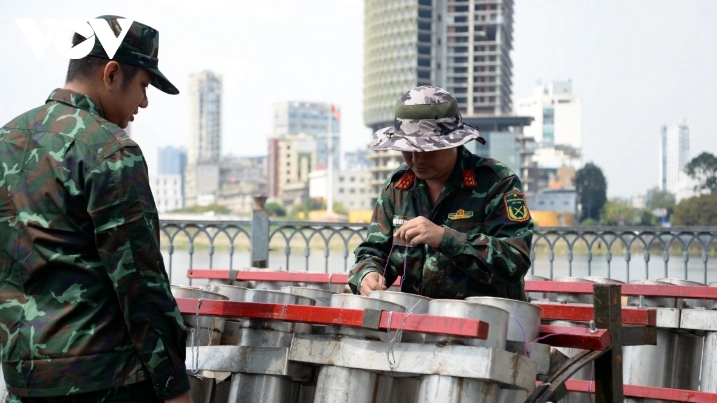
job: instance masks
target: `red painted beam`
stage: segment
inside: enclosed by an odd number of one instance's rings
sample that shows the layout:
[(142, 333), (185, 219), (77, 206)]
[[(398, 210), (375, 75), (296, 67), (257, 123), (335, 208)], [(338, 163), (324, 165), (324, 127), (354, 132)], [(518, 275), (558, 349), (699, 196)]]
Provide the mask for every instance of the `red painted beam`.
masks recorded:
[[(484, 340), (488, 337), (489, 323), (478, 320), (439, 316), (423, 314), (414, 314), (406, 315), (402, 313), (395, 312), (391, 314), (383, 310), (381, 317), (379, 327), (382, 330), (388, 330), (389, 316), (391, 316), (390, 329), (395, 329), (403, 327), (404, 331), (410, 331), (429, 334), (443, 334), (456, 336), (476, 338)], [(405, 316), (405, 324), (403, 321)]]
[[(580, 321), (586, 322), (594, 319), (594, 309), (592, 305), (563, 304), (555, 303), (533, 302), (533, 304), (542, 308), (541, 318), (544, 320), (557, 320)], [(624, 307), (622, 310), (622, 316), (623, 324), (635, 325), (656, 326), (656, 309), (643, 309), (632, 307)]]
[[(296, 272), (253, 271), (237, 271), (236, 280), (241, 281), (266, 281), (289, 282), (299, 282), (321, 284), (346, 284), (348, 280), (348, 274), (343, 273)], [(214, 279), (225, 280), (229, 279), (229, 270), (207, 269), (193, 269), (188, 272), (188, 278)], [(400, 286), (400, 276), (393, 285)]]
[(588, 328), (580, 327), (562, 327), (556, 326), (540, 325), (540, 343), (550, 345), (554, 347), (564, 347), (603, 351), (610, 347), (611, 343), (609, 332), (605, 329), (598, 329), (592, 334)]
[[(631, 385), (624, 385), (624, 396), (632, 398), (645, 398), (676, 402), (693, 403), (717, 403), (717, 393), (711, 393), (685, 390)], [(566, 388), (570, 391), (589, 393), (595, 393), (595, 382), (576, 380), (569, 380), (565, 382)]]
[[(361, 327), (363, 322), (364, 310), (309, 306), (301, 305), (257, 303), (245, 302), (210, 300), (202, 300), (199, 310), (199, 315), (233, 318), (246, 318), (307, 323), (322, 325), (334, 325), (356, 327)], [(402, 327), (404, 331), (432, 334), (444, 334), (454, 336), (487, 339), (489, 324), (473, 319), (448, 317), (420, 314), (412, 314), (408, 315), (396, 312), (390, 313), (383, 310), (379, 323), (379, 330), (387, 330), (390, 316), (390, 329), (397, 329)], [(176, 298), (181, 314), (196, 314), (199, 299)]]
[[(624, 296), (636, 296), (643, 295), (647, 297), (666, 297), (706, 299), (717, 299), (717, 287), (686, 286), (668, 285), (623, 284), (620, 284), (621, 288), (621, 294)], [(560, 293), (583, 294), (592, 294), (595, 283), (585, 282), (565, 282), (543, 281), (525, 281), (525, 288), (526, 292), (543, 292)]]
[[(347, 273), (287, 272), (261, 271), (237, 271), (236, 280), (245, 281), (271, 281), (317, 283), (322, 284), (347, 284)], [(671, 297), (717, 299), (717, 287), (681, 286), (665, 285), (621, 284), (621, 292), (623, 296)], [(592, 294), (595, 283), (584, 282), (526, 281), (525, 292), (540, 292), (586, 294)], [(188, 277), (193, 278), (228, 280), (229, 271), (217, 269), (193, 269), (188, 272)], [(393, 285), (400, 285), (400, 276)]]

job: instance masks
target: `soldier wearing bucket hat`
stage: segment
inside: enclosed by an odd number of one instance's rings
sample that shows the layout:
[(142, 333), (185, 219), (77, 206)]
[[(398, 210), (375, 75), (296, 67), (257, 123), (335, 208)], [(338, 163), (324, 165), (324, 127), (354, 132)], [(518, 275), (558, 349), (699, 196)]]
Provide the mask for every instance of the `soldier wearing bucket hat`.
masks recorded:
[(533, 225), (519, 178), (505, 165), (497, 161), (472, 154), (463, 145), (473, 140), (486, 144), (478, 130), (464, 123), (455, 98), (444, 89), (432, 86), (420, 86), (405, 93), (396, 104), (394, 125), (375, 132), (371, 145), (374, 150), (399, 150), (405, 161), (386, 182), (376, 204), (367, 237), (355, 251), (356, 261), (349, 274), (349, 286), (355, 294), (364, 294), (391, 286), (398, 276), (402, 276), (401, 291), (435, 298), (463, 299), (474, 296), (492, 296), (525, 300), (523, 277), (531, 266), (529, 254), (533, 230)]
[[(148, 102), (146, 89), (150, 84), (169, 94), (179, 93), (158, 68), (159, 32), (135, 21), (111, 60), (95, 38), (94, 48), (86, 58), (70, 61), (65, 87), (52, 92), (44, 105), (26, 112), (0, 128), (0, 160), (5, 168), (0, 180), (0, 271), (3, 302), (0, 317), (3, 373), (8, 387), (10, 402), (191, 402), (185, 362), (187, 332), (170, 288), (159, 246), (159, 222), (148, 179), (147, 167), (139, 146), (122, 130)], [(121, 29), (117, 21), (122, 17), (101, 16), (117, 36)], [(86, 40), (75, 33), (73, 46)]]

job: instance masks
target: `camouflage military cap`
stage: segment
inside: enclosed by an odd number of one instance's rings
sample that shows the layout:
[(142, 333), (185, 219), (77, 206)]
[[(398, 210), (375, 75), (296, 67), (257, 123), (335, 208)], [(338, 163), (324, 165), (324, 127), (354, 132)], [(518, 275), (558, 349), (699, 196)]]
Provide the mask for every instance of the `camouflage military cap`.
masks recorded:
[[(158, 67), (159, 37), (159, 32), (155, 29), (141, 23), (134, 21), (131, 25), (128, 32), (111, 60), (127, 64), (146, 68), (152, 75), (152, 85), (161, 91), (174, 95), (179, 93), (178, 89), (161, 73)], [(122, 29), (117, 20), (125, 18), (119, 16), (105, 15), (96, 18), (106, 20), (117, 37), (121, 33)], [(95, 37), (95, 44), (89, 55), (109, 59), (107, 54), (99, 40)]]
[(485, 145), (485, 141), (480, 135), (477, 129), (463, 123), (456, 99), (447, 91), (439, 87), (433, 86), (419, 86), (402, 95), (396, 104), (394, 125), (380, 130), (374, 133), (370, 146), (375, 150), (391, 149), (399, 151), (417, 151), (428, 152), (443, 149), (455, 148), (475, 139)]

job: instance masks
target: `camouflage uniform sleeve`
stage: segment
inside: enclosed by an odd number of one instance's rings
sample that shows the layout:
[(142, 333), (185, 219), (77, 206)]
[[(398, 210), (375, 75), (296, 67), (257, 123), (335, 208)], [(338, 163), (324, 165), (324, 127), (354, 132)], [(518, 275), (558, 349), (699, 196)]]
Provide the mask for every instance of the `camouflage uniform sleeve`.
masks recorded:
[(190, 387), (185, 365), (187, 332), (175, 300), (171, 293), (158, 242), (152, 227), (158, 224), (153, 207), (146, 165), (139, 147), (125, 146), (86, 171), (84, 184), (87, 201), (87, 209), (95, 228), (95, 240), (99, 255), (112, 283), (124, 316), (129, 335), (153, 383), (159, 399), (167, 399), (188, 391)]
[[(489, 192), (486, 202), (486, 217), (484, 226), (464, 233), (445, 227), (445, 233), (439, 248), (442, 253), (456, 262), (458, 267), (463, 267), (471, 277), (485, 279), (490, 283), (498, 283), (507, 285), (511, 288), (518, 287), (522, 289), (522, 279), (531, 266), (530, 250), (534, 226), (525, 208), (527, 220), (519, 221), (509, 218), (504, 198), (515, 192), (522, 192), (522, 186), (517, 176), (512, 175), (495, 183)], [(510, 289), (513, 295), (522, 291)]]
[[(391, 202), (387, 187), (381, 193), (374, 208), (374, 210), (366, 239), (358, 246), (354, 253), (356, 257), (355, 265), (350, 269), (348, 280), (351, 291), (355, 294), (360, 294), (360, 283), (366, 275), (372, 272), (384, 273), (383, 272), (393, 241), (393, 235), (391, 221), (393, 218), (393, 206)], [(386, 274), (386, 284), (392, 284), (396, 279), (398, 275), (394, 268), (390, 268)]]

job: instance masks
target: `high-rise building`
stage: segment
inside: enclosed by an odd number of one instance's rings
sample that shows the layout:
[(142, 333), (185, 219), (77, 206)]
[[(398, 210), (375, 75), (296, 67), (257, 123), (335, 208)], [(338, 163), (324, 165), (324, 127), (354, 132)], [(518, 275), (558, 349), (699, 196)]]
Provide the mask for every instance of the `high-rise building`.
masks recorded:
[(182, 191), (182, 176), (178, 174), (158, 174), (150, 178), (150, 185), (158, 213), (165, 213), (180, 209), (184, 206)]
[(328, 165), (328, 138), (330, 132), (332, 136), (333, 162), (334, 169), (340, 169), (340, 123), (331, 111), (331, 105), (324, 103), (302, 102), (291, 101), (274, 104), (273, 109), (274, 115), (273, 136), (280, 138), (287, 135), (309, 134), (315, 139), (317, 148), (317, 168), (323, 169)]
[(215, 202), (219, 188), (219, 162), (221, 158), (221, 116), (222, 78), (210, 71), (203, 72), (190, 75), (189, 90), (189, 103), (190, 133), (187, 165), (184, 179), (185, 205), (192, 206), (198, 203), (211, 203)]
[(534, 88), (532, 96), (520, 99), (516, 104), (516, 114), (533, 117), (533, 123), (523, 129), (526, 136), (532, 137), (542, 146), (552, 147), (556, 145), (567, 146), (580, 150), (582, 144), (581, 139), (581, 98), (573, 93), (571, 80), (566, 82), (553, 82), (547, 85), (541, 85)]
[[(333, 194), (333, 198), (334, 202), (339, 203), (348, 211), (360, 211), (371, 210), (373, 207), (373, 202), (369, 196), (371, 191), (368, 185), (371, 174), (367, 169), (362, 171), (337, 171), (333, 173), (332, 179), (333, 183), (331, 187)], [(309, 197), (313, 198), (328, 199), (328, 173), (326, 169), (314, 171), (309, 174)]]
[(280, 198), (287, 207), (300, 202), (309, 197), (309, 173), (316, 169), (317, 153), (317, 143), (313, 136), (306, 134), (286, 135), (280, 138), (269, 138), (269, 153), (267, 157), (267, 191), (269, 198)]
[(404, 161), (401, 152), (393, 150), (383, 150), (381, 151), (375, 151), (368, 155), (367, 157), (371, 164), (370, 172), (371, 174), (368, 185), (370, 186), (371, 192), (367, 197), (370, 205), (374, 205), (379, 195), (382, 190), (386, 180)]
[(193, 165), (218, 162), (221, 157), (221, 149), (222, 77), (210, 71), (205, 71), (190, 75), (189, 90), (189, 96), (190, 108), (189, 112), (190, 122), (190, 134), (188, 154), (188, 164)]
[(343, 165), (342, 169), (348, 171), (355, 171), (368, 170), (371, 166), (370, 162), (368, 159), (368, 157), (372, 151), (366, 148), (360, 148), (353, 151), (349, 151), (344, 153), (344, 157), (342, 161)]
[(666, 190), (678, 196), (689, 181), (683, 170), (690, 160), (690, 130), (687, 125), (682, 125), (674, 124), (662, 126), (659, 153), (659, 184), (660, 190)]
[[(446, 88), (455, 98), (465, 122), (476, 127), (490, 139), (491, 146), (480, 147), (472, 142), (466, 146), (480, 155), (502, 160), (522, 176), (526, 192), (533, 187), (532, 179), (528, 180), (527, 161), (531, 152), (524, 147), (533, 140), (522, 133), (522, 126), (530, 123), (531, 119), (513, 116), (512, 91), (512, 64), (510, 54), (513, 38), (513, 0), (365, 0), (364, 85), (364, 124), (374, 130), (393, 125), (395, 104), (401, 95), (412, 88), (421, 85), (434, 85)], [(376, 198), (384, 181), (403, 160), (400, 153), (390, 151), (374, 153), (368, 157), (372, 164), (371, 171), (372, 199)]]
[(492, 116), (512, 113), (512, 64), (510, 56), (513, 28), (513, 0), (365, 0), (364, 85), (364, 123), (374, 130), (390, 125), (393, 121), (395, 103), (402, 93), (418, 85), (435, 85), (445, 88), (456, 97), (463, 116)]
[(158, 174), (163, 175), (183, 175), (187, 164), (187, 152), (184, 148), (171, 146), (158, 147)]
[(256, 157), (247, 157), (225, 156), (220, 163), (220, 189), (218, 193), (217, 203), (227, 207), (233, 214), (249, 215), (254, 207), (253, 196), (266, 195), (266, 157), (262, 156)]

